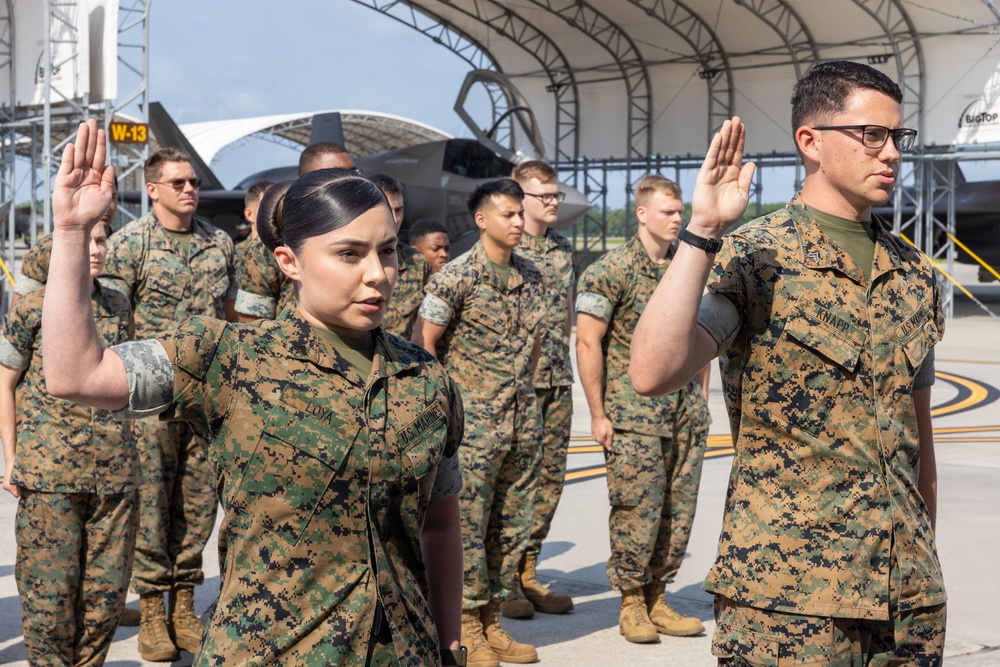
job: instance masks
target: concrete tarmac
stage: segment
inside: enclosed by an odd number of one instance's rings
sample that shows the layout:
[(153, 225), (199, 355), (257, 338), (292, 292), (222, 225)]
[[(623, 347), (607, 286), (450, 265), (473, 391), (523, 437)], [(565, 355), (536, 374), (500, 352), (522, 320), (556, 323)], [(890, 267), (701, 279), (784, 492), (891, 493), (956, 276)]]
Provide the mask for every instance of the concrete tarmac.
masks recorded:
[[(948, 322), (945, 338), (937, 349), (938, 379), (933, 390), (939, 483), (938, 546), (949, 595), (946, 664), (952, 667), (1000, 665), (1000, 477), (1000, 361), (1000, 322), (963, 297), (956, 301), (956, 318)], [(609, 551), (607, 528), (608, 504), (604, 477), (588, 470), (604, 465), (600, 452), (572, 451), (569, 460), (570, 477), (540, 561), (540, 578), (556, 590), (574, 596), (575, 611), (562, 616), (540, 615), (525, 621), (503, 620), (503, 625), (515, 638), (537, 645), (541, 664), (563, 667), (586, 665), (633, 667), (667, 664), (680, 667), (708, 667), (717, 663), (710, 653), (713, 627), (711, 597), (701, 590), (701, 582), (712, 562), (721, 525), (725, 491), (732, 458), (725, 452), (728, 432), (717, 367), (713, 366), (710, 403), (714, 419), (699, 497), (699, 505), (686, 560), (676, 581), (667, 588), (668, 599), (678, 611), (701, 618), (708, 631), (695, 638), (662, 637), (658, 645), (628, 644), (618, 632), (619, 595), (610, 589), (604, 567)], [(27, 666), (20, 623), (20, 606), (14, 576), (15, 548), (14, 531), (15, 499), (0, 491), (0, 665)], [(137, 628), (119, 628), (106, 664), (119, 667), (147, 664), (137, 655)], [(196, 590), (196, 612), (205, 614), (219, 586), (214, 535), (206, 553), (206, 583)], [(588, 412), (580, 384), (574, 387), (573, 449), (592, 447)], [(1000, 285), (972, 285), (973, 294), (1000, 316)], [(193, 656), (183, 652), (174, 665), (189, 665)], [(130, 595), (129, 607), (138, 608), (137, 597)], [(975, 269), (962, 271), (973, 283)]]

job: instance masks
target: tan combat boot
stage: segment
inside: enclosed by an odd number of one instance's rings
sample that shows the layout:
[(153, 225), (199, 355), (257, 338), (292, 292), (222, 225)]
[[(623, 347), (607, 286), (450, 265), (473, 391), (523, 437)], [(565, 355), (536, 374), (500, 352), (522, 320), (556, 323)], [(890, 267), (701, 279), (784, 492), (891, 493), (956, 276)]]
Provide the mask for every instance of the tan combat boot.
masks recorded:
[(635, 643), (653, 643), (658, 642), (658, 634), (657, 629), (650, 620), (643, 595), (643, 589), (622, 590), (622, 605), (620, 615), (620, 632), (627, 641)]
[(499, 659), (487, 643), (484, 633), (479, 609), (467, 610), (462, 609), (461, 644), (468, 649), (466, 667), (499, 667)]
[(170, 638), (162, 593), (153, 593), (140, 595), (141, 618), (138, 639), (138, 647), (141, 657), (145, 660), (151, 662), (172, 662), (176, 655), (176, 649)]
[(527, 599), (519, 584), (515, 582), (511, 596), (506, 600), (500, 604), (500, 611), (504, 617), (515, 619), (527, 619), (533, 617), (535, 612), (535, 607), (532, 602)]
[(193, 654), (198, 651), (204, 630), (204, 626), (195, 614), (194, 609), (194, 603), (193, 588), (185, 587), (171, 590), (169, 595), (170, 603), (170, 620), (176, 646)]
[(512, 663), (531, 663), (537, 661), (537, 652), (534, 647), (528, 644), (517, 642), (501, 628), (499, 618), (499, 603), (491, 602), (480, 609), (483, 629), (488, 645), (501, 661)]
[(665, 584), (661, 583), (652, 583), (644, 586), (643, 591), (646, 606), (650, 620), (659, 633), (682, 637), (698, 635), (704, 632), (705, 628), (698, 618), (683, 616), (671, 608), (665, 600), (664, 595)]
[(535, 611), (551, 614), (560, 614), (570, 612), (573, 608), (573, 601), (569, 596), (552, 592), (537, 581), (537, 554), (525, 554), (522, 562), (523, 568), (520, 577), (520, 581), (524, 596), (533, 606)]

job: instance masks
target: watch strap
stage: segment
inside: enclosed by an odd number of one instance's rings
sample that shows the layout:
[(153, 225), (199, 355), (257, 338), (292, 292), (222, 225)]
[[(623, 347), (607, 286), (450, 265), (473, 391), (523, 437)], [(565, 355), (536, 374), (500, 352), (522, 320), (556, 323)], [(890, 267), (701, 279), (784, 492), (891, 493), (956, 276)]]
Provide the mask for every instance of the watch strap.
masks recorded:
[(679, 240), (683, 242), (698, 248), (704, 251), (708, 254), (716, 254), (723, 246), (722, 241), (699, 236), (690, 231), (685, 227), (680, 230), (679, 236)]
[(467, 661), (468, 650), (464, 645), (457, 650), (447, 649), (442, 648), (440, 651), (441, 663), (442, 667), (466, 667)]

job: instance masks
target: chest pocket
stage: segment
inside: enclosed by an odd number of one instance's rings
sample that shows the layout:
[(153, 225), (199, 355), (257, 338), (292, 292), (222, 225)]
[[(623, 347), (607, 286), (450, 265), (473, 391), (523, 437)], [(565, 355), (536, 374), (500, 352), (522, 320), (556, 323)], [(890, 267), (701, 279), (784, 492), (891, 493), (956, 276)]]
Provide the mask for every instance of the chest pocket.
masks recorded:
[(931, 349), (941, 338), (938, 328), (930, 312), (923, 311), (918, 313), (896, 328), (896, 333), (908, 367), (910, 376), (914, 375), (923, 363)]
[(476, 335), (479, 339), (481, 347), (488, 351), (493, 351), (506, 333), (506, 320), (502, 315), (489, 311), (480, 306), (474, 306), (467, 313), (466, 317), (474, 329)]
[(835, 428), (835, 424), (828, 424), (832, 408), (843, 381), (856, 372), (866, 337), (864, 333), (827, 311), (808, 312), (796, 308), (787, 320), (783, 333), (775, 345), (754, 389), (752, 401), (756, 409), (763, 409), (766, 414), (782, 423), (792, 424), (817, 437), (826, 427)]
[(349, 425), (332, 414), (321, 415), (323, 420), (307, 412), (280, 403), (272, 409), (231, 503), (233, 509), (249, 515), (253, 521), (290, 544), (295, 544), (305, 530), (333, 479), (344, 463), (361, 428), (353, 424)]

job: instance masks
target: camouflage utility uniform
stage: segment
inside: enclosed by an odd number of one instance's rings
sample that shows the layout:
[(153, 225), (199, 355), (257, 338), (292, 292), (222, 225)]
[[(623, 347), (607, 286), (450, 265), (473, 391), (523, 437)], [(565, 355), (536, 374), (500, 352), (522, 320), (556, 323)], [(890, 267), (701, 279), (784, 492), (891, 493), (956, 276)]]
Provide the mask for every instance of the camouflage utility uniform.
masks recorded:
[(650, 258), (638, 235), (607, 253), (585, 271), (579, 281), (576, 309), (608, 324), (602, 343), (605, 360), (603, 404), (614, 429), (612, 452), (605, 452), (608, 489), (611, 511), (609, 521), (611, 554), (606, 567), (611, 586), (618, 590), (636, 589), (651, 583), (673, 581), (685, 553), (695, 513), (710, 417), (701, 387), (695, 380), (679, 392), (652, 398), (638, 396), (627, 377), (632, 336), (641, 315), (669, 262), (657, 266)]
[[(851, 651), (848, 626), (875, 621), (906, 664), (937, 664), (907, 641), (928, 629), (926, 619), (937, 616), (942, 644), (945, 592), (929, 515), (918, 492), (919, 430), (911, 392), (933, 383), (933, 345), (940, 340), (944, 325), (933, 269), (920, 253), (890, 234), (875, 220), (875, 253), (870, 280), (845, 252), (820, 230), (797, 196), (786, 208), (747, 224), (727, 237), (708, 284), (710, 293), (700, 319), (720, 344), (722, 379), (736, 448), (717, 558), (704, 588), (717, 595), (719, 618), (712, 652), (725, 659), (732, 655), (758, 665), (765, 655), (780, 661), (790, 657), (829, 665)], [(742, 318), (727, 336), (711, 321), (712, 299), (728, 299)], [(780, 647), (766, 640), (770, 623), (793, 641)]]
[(368, 654), (374, 664), (439, 665), (438, 637), (421, 584), (424, 572), (418, 538), (429, 500), (457, 493), (462, 483), (456, 455), (462, 428), (460, 396), (439, 365), (422, 349), (377, 330), (373, 369), (366, 379), (290, 309), (275, 319), (241, 326), (199, 317), (171, 334), (114, 348), (126, 365), (131, 389), (129, 416), (161, 413), (161, 419), (190, 420), (209, 444), (207, 453), (220, 470), (228, 539), (227, 563), (217, 606), (194, 664), (364, 665)]
[(569, 344), (570, 295), (574, 280), (573, 251), (569, 241), (549, 227), (543, 244), (530, 234), (524, 234), (517, 252), (536, 265), (542, 273), (546, 298), (542, 323), (540, 353), (534, 376), (534, 384), (543, 434), (541, 464), (530, 539), (526, 553), (537, 558), (542, 544), (548, 533), (561, 496), (566, 470), (572, 419), (572, 392), (573, 376)]
[(295, 303), (295, 283), (280, 270), (272, 252), (258, 238), (244, 242), (245, 250), (241, 250), (236, 272), (236, 280), (239, 287), (235, 300), (235, 311), (245, 316), (268, 319), (273, 319), (289, 305)]
[(382, 325), (386, 331), (406, 339), (410, 338), (417, 315), (424, 296), (424, 288), (432, 273), (430, 265), (419, 251), (406, 244), (397, 243), (398, 271), (397, 278)]
[[(217, 506), (214, 471), (205, 458), (203, 447), (186, 424), (144, 420), (134, 423), (143, 477), (140, 492), (140, 525), (133, 576), (134, 590), (140, 594), (151, 594), (179, 587), (192, 587), (203, 582), (202, 553), (215, 525)], [(102, 282), (130, 297), (135, 319), (136, 338), (145, 338), (172, 328), (194, 315), (207, 315), (221, 319), (225, 317), (225, 301), (235, 298), (234, 246), (226, 232), (194, 219), (188, 257), (184, 257), (180, 243), (170, 236), (151, 213), (125, 227), (109, 239), (108, 258)]]
[[(43, 376), (41, 340), (42, 289), (26, 294), (4, 318), (0, 350), (0, 364), (24, 372), (16, 388), (17, 450), (11, 482), (22, 488), (15, 524), (17, 551), (15, 574), (21, 600), (25, 649), (31, 665), (103, 665), (125, 603), (134, 551), (138, 521), (136, 490), (139, 477), (138, 457), (130, 426), (112, 420), (108, 412), (53, 398), (46, 390)], [(110, 345), (130, 340), (132, 332), (131, 311), (127, 299), (116, 291), (100, 288), (95, 285), (92, 303), (101, 344)]]
[(529, 539), (534, 498), (537, 483), (541, 436), (532, 377), (532, 352), (544, 300), (543, 278), (535, 266), (514, 253), (507, 285), (501, 285), (481, 242), (434, 274), (428, 284), (419, 316), (433, 324), (447, 328), (438, 343), (439, 359), (462, 390), (466, 420), (465, 435), (459, 452), (465, 482), (460, 498), (465, 568), (463, 608), (469, 611), (510, 597), (519, 561)]
[(47, 234), (36, 245), (25, 253), (21, 263), (21, 276), (14, 287), (14, 293), (23, 296), (44, 287), (47, 277), (51, 254), (52, 244), (52, 234)]

